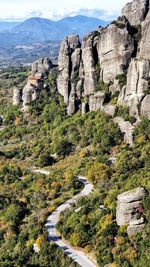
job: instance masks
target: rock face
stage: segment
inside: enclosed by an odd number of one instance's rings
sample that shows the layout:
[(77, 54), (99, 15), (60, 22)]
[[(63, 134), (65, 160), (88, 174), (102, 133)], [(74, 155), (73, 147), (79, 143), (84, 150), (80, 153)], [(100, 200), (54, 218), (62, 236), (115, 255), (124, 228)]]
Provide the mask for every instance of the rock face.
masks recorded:
[(53, 65), (50, 59), (48, 58), (41, 58), (32, 64), (32, 68), (31, 72), (33, 76), (37, 73), (42, 74), (44, 75), (49, 73), (50, 69), (54, 68), (53, 67)]
[(32, 67), (31, 74), (28, 78), (27, 83), (23, 89), (22, 90), (15, 87), (13, 93), (13, 105), (17, 105), (21, 103), (23, 104), (23, 110), (26, 111), (28, 110), (27, 107), (31, 102), (36, 100), (44, 89), (44, 80), (46, 79), (49, 72), (53, 67), (53, 65), (50, 59), (46, 58), (41, 58), (32, 64)]
[(141, 116), (147, 117), (150, 121), (150, 94), (146, 96), (145, 96), (142, 102), (141, 109)]
[(144, 20), (146, 16), (149, 9), (149, 0), (133, 0), (133, 2), (129, 3), (125, 4), (127, 5), (122, 9), (122, 15), (126, 17), (132, 26), (133, 25), (140, 25)]
[(22, 97), (22, 93), (20, 89), (16, 87), (14, 87), (13, 92), (13, 105), (19, 105), (21, 103)]
[[(68, 106), (69, 102), (69, 98), (72, 87), (72, 81), (76, 82), (79, 76), (79, 72), (81, 57), (81, 44), (79, 40), (79, 36), (77, 35), (72, 35), (67, 37), (66, 37), (62, 43), (60, 49), (58, 61), (59, 70), (59, 74), (57, 82), (58, 90), (60, 94), (64, 96), (64, 101)], [(73, 89), (76, 90), (76, 89), (77, 88)]]
[(133, 59), (130, 64), (127, 75), (127, 84), (125, 88), (122, 91), (119, 97), (118, 102), (120, 104), (124, 104), (129, 106), (130, 115), (135, 117), (136, 118), (140, 117), (139, 116), (139, 113), (138, 106), (140, 103), (143, 97), (148, 86), (148, 82), (150, 73), (150, 62), (146, 60), (143, 60)]
[[(113, 117), (115, 108), (111, 107), (110, 100), (114, 103), (114, 99), (120, 105), (125, 105), (129, 107), (129, 113), (139, 121), (141, 115), (150, 118), (150, 101), (149, 92), (150, 82), (150, 19), (149, 0), (134, 0), (125, 6), (122, 11), (122, 17), (120, 17), (105, 28), (99, 28), (95, 31), (88, 34), (84, 37), (81, 43), (78, 35), (73, 35), (67, 36), (61, 44), (58, 61), (58, 66), (59, 74), (57, 80), (57, 88), (59, 93), (64, 97), (64, 101), (67, 107), (67, 112), (70, 116), (79, 110), (84, 114), (89, 111), (94, 111), (101, 110)], [(32, 68), (31, 75), (28, 80), (27, 84), (21, 93), (16, 88), (14, 91), (13, 103), (16, 105), (23, 101), (23, 105), (27, 105), (39, 97), (40, 93), (44, 87), (44, 81), (53, 67), (51, 60), (47, 58), (42, 58), (32, 64)], [(132, 143), (130, 134), (125, 133), (125, 139), (128, 143)], [(129, 125), (119, 122), (124, 133), (124, 128), (132, 128)]]
[(140, 187), (123, 193), (118, 196), (117, 198), (118, 200), (117, 204), (116, 219), (117, 225), (121, 226), (123, 225), (127, 225), (128, 227), (127, 229), (128, 235), (133, 235), (141, 231), (144, 227), (145, 226), (143, 212), (144, 212), (142, 206), (141, 202), (146, 193), (144, 189), (144, 188)]
[(94, 94), (96, 85), (96, 77), (95, 64), (96, 64), (94, 52), (94, 48), (96, 44), (95, 38), (96, 40), (97, 36), (97, 32), (93, 33), (92, 33), (84, 37), (82, 45), (82, 57), (84, 69), (84, 93), (85, 95), (89, 95)]
[(114, 119), (114, 123), (115, 121), (118, 125), (120, 129), (124, 136), (124, 141), (127, 145), (128, 144), (132, 145), (133, 143), (133, 132), (134, 128), (132, 124), (128, 121), (123, 121), (125, 120), (121, 117), (115, 117)]
[[(70, 107), (70, 101), (72, 101), (72, 97), (69, 95), (72, 94), (72, 89), (74, 86), (74, 98), (76, 98), (76, 103), (83, 95), (83, 98), (87, 96), (89, 97), (89, 109), (95, 111), (102, 108), (102, 94), (103, 96), (102, 88), (97, 89), (97, 82), (100, 81), (104, 83), (114, 83), (116, 86), (115, 79), (118, 74), (123, 74), (127, 68), (132, 54), (134, 50), (134, 40), (130, 35), (127, 28), (128, 22), (125, 18), (120, 18), (118, 22), (123, 24), (122, 28), (117, 26), (113, 24), (104, 29), (99, 29), (87, 35), (83, 38), (82, 47), (79, 40), (79, 36), (73, 35), (66, 37), (61, 46), (60, 50), (58, 63), (59, 69), (60, 74), (57, 80), (58, 91), (64, 96), (64, 100), (66, 104)], [(71, 102), (72, 112), (70, 112), (70, 108), (68, 108), (68, 114), (70, 115), (76, 108), (74, 110)], [(114, 92), (116, 91), (114, 88)]]
[[(101, 76), (104, 82), (106, 83), (113, 82), (117, 75), (122, 74), (123, 74), (129, 63), (132, 54), (134, 50), (134, 42), (133, 38), (129, 35), (126, 25), (127, 21), (123, 18), (118, 20), (117, 24), (118, 25), (112, 24), (105, 29), (101, 30), (99, 39), (98, 40), (98, 55), (100, 62), (101, 72)], [(118, 27), (119, 23), (123, 24), (122, 28)]]
[(89, 101), (89, 110), (92, 111), (102, 110), (104, 99), (105, 96), (103, 92), (98, 92), (95, 94), (90, 96)]

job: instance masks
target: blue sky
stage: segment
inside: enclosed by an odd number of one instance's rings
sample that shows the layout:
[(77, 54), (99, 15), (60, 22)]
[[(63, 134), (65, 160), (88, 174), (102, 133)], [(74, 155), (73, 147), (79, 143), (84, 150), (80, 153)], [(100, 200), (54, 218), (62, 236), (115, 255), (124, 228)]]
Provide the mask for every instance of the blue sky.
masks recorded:
[(20, 20), (28, 18), (32, 16), (38, 16), (56, 20), (61, 18), (65, 16), (71, 15), (72, 16), (80, 13), (80, 14), (98, 17), (102, 19), (109, 20), (115, 16), (119, 15), (121, 8), (130, 0), (113, 0), (115, 1), (109, 0), (0, 0), (0, 20)]

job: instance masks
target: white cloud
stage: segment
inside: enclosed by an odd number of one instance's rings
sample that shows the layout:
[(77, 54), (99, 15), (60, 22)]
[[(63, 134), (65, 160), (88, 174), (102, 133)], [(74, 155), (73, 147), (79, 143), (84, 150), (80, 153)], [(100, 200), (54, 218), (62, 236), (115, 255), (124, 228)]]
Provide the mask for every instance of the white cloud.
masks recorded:
[(72, 1), (68, 0), (4, 0), (0, 0), (1, 7), (0, 10), (0, 19), (19, 20), (28, 18), (32, 16), (38, 16), (56, 20), (68, 16), (72, 16), (78, 14), (92, 16), (97, 17), (101, 19), (109, 21), (118, 15), (120, 11), (124, 4), (128, 2), (128, 0), (114, 0), (116, 1), (108, 0), (79, 0)]

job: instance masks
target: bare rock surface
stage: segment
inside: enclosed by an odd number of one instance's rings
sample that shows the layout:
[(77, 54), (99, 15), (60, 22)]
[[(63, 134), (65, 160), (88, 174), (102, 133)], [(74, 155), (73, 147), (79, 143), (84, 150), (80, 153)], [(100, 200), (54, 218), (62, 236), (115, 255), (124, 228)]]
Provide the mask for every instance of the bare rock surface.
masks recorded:
[(13, 105), (19, 105), (21, 103), (22, 97), (22, 93), (20, 89), (16, 87), (14, 87), (13, 92)]
[(134, 50), (134, 42), (132, 38), (129, 34), (125, 24), (122, 20), (121, 23), (124, 23), (122, 28), (121, 28), (114, 24), (112, 24), (105, 29), (101, 30), (100, 35), (98, 41), (98, 55), (100, 62), (101, 72), (102, 78), (104, 82), (108, 83), (111, 81), (112, 83), (118, 74), (123, 74), (125, 70), (129, 63), (132, 54)]
[(118, 226), (127, 225), (127, 227), (128, 225), (127, 232), (129, 236), (136, 234), (138, 232), (142, 231), (145, 225), (145, 220), (143, 214), (143, 210), (141, 202), (144, 197), (146, 194), (145, 189), (141, 187), (134, 189), (123, 193), (119, 195), (118, 195), (117, 199), (118, 199), (117, 205), (116, 216), (116, 221)]
[(92, 111), (102, 110), (104, 100), (105, 94), (102, 92), (98, 92), (95, 94), (90, 96), (89, 101), (89, 110)]
[(128, 121), (126, 121), (121, 117), (116, 117), (112, 120), (117, 123), (121, 131), (124, 135), (124, 142), (131, 145), (133, 144), (133, 132), (134, 128), (132, 124)]
[(141, 106), (141, 116), (145, 116), (146, 117), (150, 120), (150, 94), (148, 95), (146, 95), (143, 100)]
[(124, 8), (122, 10), (122, 15), (123, 15), (127, 18), (131, 25), (140, 25), (144, 20), (147, 14), (149, 7), (149, 0), (134, 0), (131, 2), (126, 4)]

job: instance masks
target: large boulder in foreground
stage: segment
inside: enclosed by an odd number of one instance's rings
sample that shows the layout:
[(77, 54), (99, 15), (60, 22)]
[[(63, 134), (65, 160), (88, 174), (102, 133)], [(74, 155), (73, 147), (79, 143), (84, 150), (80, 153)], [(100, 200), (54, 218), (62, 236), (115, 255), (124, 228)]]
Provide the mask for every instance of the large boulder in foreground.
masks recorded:
[(116, 214), (116, 219), (117, 225), (121, 226), (125, 225), (128, 226), (127, 229), (128, 235), (133, 235), (137, 233), (138, 232), (142, 231), (145, 225), (145, 220), (143, 214), (144, 211), (143, 210), (142, 203), (141, 205), (142, 200), (146, 194), (145, 189), (141, 187), (134, 189), (123, 193), (119, 195), (118, 194), (117, 200), (118, 198)]

